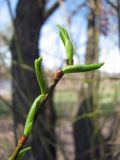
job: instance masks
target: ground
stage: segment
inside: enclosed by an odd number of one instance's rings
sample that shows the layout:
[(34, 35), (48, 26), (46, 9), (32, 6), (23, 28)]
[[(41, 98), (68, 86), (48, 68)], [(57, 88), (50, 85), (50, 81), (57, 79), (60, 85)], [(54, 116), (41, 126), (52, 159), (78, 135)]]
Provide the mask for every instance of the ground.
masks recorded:
[[(72, 136), (72, 127), (70, 121), (63, 119), (65, 120), (60, 121), (58, 126), (56, 128), (56, 132), (58, 139), (57, 137), (58, 142), (57, 153), (57, 160), (64, 160), (66, 156), (67, 158), (65, 159), (73, 160), (74, 158), (74, 142)], [(13, 129), (13, 124), (12, 115), (8, 114), (10, 115), (4, 115), (0, 116), (0, 160), (7, 160), (9, 155), (12, 151), (13, 150), (15, 145)]]
[[(78, 95), (80, 88), (80, 86), (78, 86), (78, 79), (77, 79), (73, 81), (73, 77), (69, 77), (69, 81), (68, 79), (67, 81), (65, 76), (64, 80), (59, 83), (56, 89), (55, 95), (54, 98), (55, 108), (57, 113), (58, 119), (56, 125), (56, 131), (58, 143), (57, 149), (57, 153), (58, 159), (56, 160), (73, 160), (74, 158), (74, 143), (72, 135), (73, 135), (72, 126), (72, 118), (77, 112), (77, 108), (75, 107), (80, 105), (78, 104), (79, 100)], [(105, 80), (101, 83), (100, 89), (100, 93), (99, 96), (100, 100), (100, 104), (98, 110), (100, 111), (100, 115), (102, 115), (102, 117), (106, 117), (107, 121), (106, 125), (105, 124), (106, 121), (103, 121), (101, 124), (105, 126), (103, 130), (104, 134), (108, 134), (111, 128), (110, 121), (112, 124), (111, 120), (111, 116), (112, 117), (115, 115), (116, 111), (116, 105), (119, 109), (120, 108), (120, 99), (119, 101), (120, 94), (120, 90), (119, 81), (115, 82), (107, 80), (103, 79)], [(0, 160), (7, 160), (9, 155), (12, 151), (15, 145), (13, 130), (13, 123), (12, 116), (10, 108), (0, 101)], [(0, 88), (0, 95), (2, 95), (8, 100), (10, 100), (10, 86), (8, 82), (3, 80), (2, 80)], [(115, 148), (116, 151), (119, 151), (119, 138), (120, 136), (117, 136), (114, 148)], [(117, 109), (117, 114), (120, 113), (120, 109), (119, 113)]]
[(13, 125), (12, 116), (10, 115), (3, 115), (1, 116), (0, 117), (0, 160), (7, 160), (8, 155), (10, 154), (13, 149), (15, 144), (14, 145), (14, 140)]

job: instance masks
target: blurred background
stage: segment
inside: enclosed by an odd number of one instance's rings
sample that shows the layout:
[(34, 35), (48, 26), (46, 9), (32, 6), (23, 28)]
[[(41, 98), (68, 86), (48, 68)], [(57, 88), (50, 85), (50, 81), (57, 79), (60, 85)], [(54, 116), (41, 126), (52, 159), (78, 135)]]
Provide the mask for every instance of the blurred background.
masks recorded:
[(41, 113), (25, 146), (30, 146), (33, 148), (26, 154), (25, 159), (34, 160), (109, 160), (120, 160), (120, 130), (119, 126), (120, 122), (120, 38), (120, 0), (28, 0), (0, 0), (0, 159), (7, 160), (15, 147), (18, 139), (22, 133), (26, 117), (30, 107), (34, 99), (39, 93), (39, 89), (34, 70), (34, 61), (40, 54), (43, 58), (43, 68), (48, 88), (52, 83), (52, 75), (57, 69), (65, 65), (65, 58), (66, 60), (65, 50), (59, 36), (59, 32), (55, 24), (59, 24), (67, 28), (74, 46), (75, 53), (74, 58), (74, 63), (86, 64), (105, 61), (105, 65), (97, 71), (85, 73), (65, 75), (56, 88), (46, 105), (46, 110)]

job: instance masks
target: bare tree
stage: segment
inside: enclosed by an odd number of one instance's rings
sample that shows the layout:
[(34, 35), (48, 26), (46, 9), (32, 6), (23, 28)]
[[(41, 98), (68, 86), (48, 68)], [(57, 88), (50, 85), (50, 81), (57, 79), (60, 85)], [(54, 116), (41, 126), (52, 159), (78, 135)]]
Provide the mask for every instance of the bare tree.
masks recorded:
[(116, 12), (117, 13), (118, 25), (118, 36), (119, 34), (118, 38), (119, 42), (118, 41), (119, 50), (120, 48), (120, 0), (116, 0), (116, 2), (115, 0), (116, 4), (110, 0), (108, 0), (108, 2), (111, 6)]
[[(79, 110), (77, 114), (78, 120), (75, 122), (74, 127), (75, 148), (76, 150), (76, 160), (87, 160), (98, 159), (102, 157), (103, 155), (103, 159), (110, 159), (110, 156), (106, 155), (109, 151), (105, 150), (106, 146), (104, 146), (104, 140), (100, 133), (97, 110), (98, 97), (99, 79), (99, 72), (94, 71), (96, 72), (89, 72), (85, 74), (85, 78), (87, 83), (87, 87), (85, 89), (84, 85), (81, 89), (80, 94), (80, 106)], [(91, 63), (98, 62), (99, 52), (99, 44), (100, 24), (99, 19), (100, 13), (101, 1), (91, 0), (89, 1), (88, 2), (89, 8), (90, 10), (88, 18), (88, 36), (86, 52), (85, 59), (85, 63)], [(89, 114), (93, 115), (87, 118), (79, 119), (80, 116), (85, 114)]]

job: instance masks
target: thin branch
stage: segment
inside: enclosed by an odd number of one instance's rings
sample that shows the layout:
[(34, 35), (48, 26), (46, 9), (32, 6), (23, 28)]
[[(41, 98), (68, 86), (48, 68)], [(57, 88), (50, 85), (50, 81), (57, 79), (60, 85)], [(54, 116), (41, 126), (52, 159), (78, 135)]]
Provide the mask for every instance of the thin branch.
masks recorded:
[(110, 6), (112, 7), (116, 10), (119, 8), (113, 3), (109, 0), (108, 0), (108, 4), (112, 5)]
[(22, 63), (17, 63), (17, 61), (13, 60), (12, 59), (12, 64), (13, 64), (19, 67), (24, 70), (34, 73), (35, 73), (34, 69), (30, 66), (26, 64)]
[(48, 93), (45, 99), (41, 104), (36, 114), (34, 119), (34, 123), (35, 123), (37, 119), (41, 112), (44, 112), (46, 108), (44, 107), (43, 107), (50, 96), (51, 95), (52, 95), (55, 88), (57, 84), (60, 80), (62, 77), (59, 79), (58, 79), (55, 81), (54, 82), (49, 89)]
[[(53, 12), (60, 6), (59, 1), (56, 0), (56, 1), (50, 9), (44, 12), (44, 20), (45, 20), (51, 15), (52, 15)], [(62, 0), (64, 1), (66, 0)]]
[[(33, 124), (35, 124), (35, 122), (36, 122), (38, 117), (40, 113), (44, 111), (46, 108), (42, 106), (45, 105), (46, 101), (47, 101), (51, 94), (53, 94), (53, 92), (57, 84), (62, 77), (63, 76), (62, 74), (60, 78), (55, 80), (51, 86), (48, 92), (48, 93), (45, 98), (43, 102), (42, 104), (41, 102), (41, 104), (38, 111), (37, 112), (34, 118), (34, 120)], [(18, 143), (13, 152), (13, 153), (9, 159), (10, 160), (15, 160), (20, 151), (23, 147), (26, 142), (26, 141), (28, 137), (26, 137), (23, 135), (19, 138)]]
[(79, 10), (80, 9), (85, 6), (86, 6), (86, 2), (83, 3), (78, 5), (75, 10), (71, 13), (70, 17), (74, 16), (76, 13), (77, 15), (77, 13)]
[(59, 4), (60, 3), (56, 2), (54, 4), (49, 10), (45, 11), (44, 16), (45, 21), (59, 6)]
[(18, 36), (16, 30), (16, 25), (14, 20), (14, 16), (13, 15), (11, 6), (10, 1), (11, 0), (6, 0), (8, 6), (8, 10), (10, 15), (11, 20), (14, 30), (15, 44), (16, 50), (18, 54), (19, 59), (19, 63), (20, 61), (22, 64), (23, 59), (22, 61), (22, 57), (21, 54), (22, 56), (21, 52), (21, 48), (20, 48)]
[(61, 9), (62, 10), (64, 19), (65, 19), (66, 25), (69, 29), (70, 26), (70, 17), (68, 16), (68, 12), (66, 8), (66, 6), (64, 2), (64, 0), (57, 0)]
[(95, 1), (93, 0), (89, 1), (91, 0), (88, 0), (87, 5), (93, 10), (95, 10)]
[(5, 99), (4, 98), (1, 94), (0, 96), (0, 100), (7, 106), (12, 109), (12, 105)]
[(9, 0), (6, 0), (6, 4), (7, 3), (10, 16), (10, 19), (11, 17), (13, 27), (15, 28), (14, 17), (12, 11), (11, 5)]

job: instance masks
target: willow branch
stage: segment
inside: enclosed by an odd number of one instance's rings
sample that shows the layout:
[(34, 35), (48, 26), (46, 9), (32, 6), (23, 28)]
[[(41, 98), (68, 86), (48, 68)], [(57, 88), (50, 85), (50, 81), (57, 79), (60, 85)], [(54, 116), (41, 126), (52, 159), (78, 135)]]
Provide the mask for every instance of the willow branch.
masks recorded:
[[(43, 107), (47, 101), (50, 96), (53, 92), (58, 82), (59, 82), (63, 75), (62, 75), (58, 78), (54, 79), (54, 81), (49, 90), (45, 98), (41, 104), (37, 112), (36, 113), (35, 117), (34, 118), (33, 124), (35, 124), (35, 122), (36, 122), (38, 118), (40, 113), (44, 111), (44, 110), (47, 108)], [(13, 152), (10, 158), (8, 159), (11, 160), (16, 160), (17, 157), (19, 153), (23, 147), (26, 142), (28, 138), (29, 137), (26, 137), (23, 135), (19, 138), (18, 143)]]

